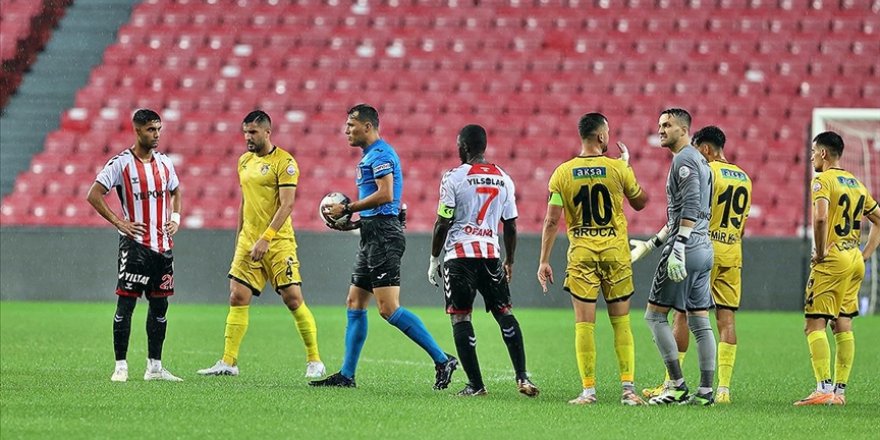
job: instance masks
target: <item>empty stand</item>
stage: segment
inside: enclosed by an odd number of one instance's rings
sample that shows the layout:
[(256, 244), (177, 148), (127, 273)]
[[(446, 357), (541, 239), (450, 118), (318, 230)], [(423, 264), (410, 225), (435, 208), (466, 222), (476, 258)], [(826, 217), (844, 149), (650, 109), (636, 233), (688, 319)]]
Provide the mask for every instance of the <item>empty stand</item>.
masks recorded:
[[(727, 132), (730, 153), (756, 180), (750, 235), (797, 235), (803, 228), (802, 208), (789, 202), (804, 199), (805, 135), (811, 109), (817, 105), (877, 106), (880, 80), (880, 18), (874, 1), (678, 2), (588, 2), (573, 0), (526, 0), (462, 2), (411, 0), (355, 2), (227, 0), (203, 1), (148, 0), (138, 5), (69, 111), (62, 116), (61, 129), (48, 135), (44, 149), (2, 204), (3, 224), (103, 224), (83, 202), (95, 172), (111, 156), (133, 142), (128, 117), (136, 106), (153, 106), (165, 119), (160, 149), (173, 156), (186, 189), (185, 225), (189, 227), (235, 228), (239, 198), (235, 163), (245, 147), (238, 127), (246, 112), (261, 107), (273, 117), (273, 141), (295, 154), (302, 171), (293, 221), (298, 229), (323, 229), (315, 208), (321, 196), (332, 189), (355, 195), (353, 177), (360, 150), (347, 146), (343, 133), (346, 108), (363, 101), (379, 108), (383, 137), (398, 148), (407, 178), (404, 200), (409, 206), (409, 229), (430, 232), (434, 219), (439, 179), (443, 171), (457, 165), (455, 134), (466, 123), (481, 123), (490, 131), (488, 157), (510, 172), (517, 182), (521, 231), (539, 233), (545, 209), (547, 180), (555, 166), (579, 152), (576, 122), (580, 114), (598, 110), (609, 116), (613, 141), (628, 143), (637, 175), (653, 199), (645, 211), (628, 216), (632, 233), (653, 233), (665, 221), (664, 188), (670, 153), (656, 147), (656, 120), (661, 109), (676, 105), (692, 110), (695, 128), (716, 124)], [(673, 7), (687, 10), (677, 18), (668, 11)]]

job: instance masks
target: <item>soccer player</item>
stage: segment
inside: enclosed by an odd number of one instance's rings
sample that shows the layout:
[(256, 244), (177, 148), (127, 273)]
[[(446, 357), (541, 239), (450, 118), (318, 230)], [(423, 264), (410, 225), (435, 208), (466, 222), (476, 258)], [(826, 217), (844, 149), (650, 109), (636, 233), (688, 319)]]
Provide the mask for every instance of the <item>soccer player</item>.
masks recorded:
[[(724, 154), (726, 137), (722, 130), (714, 126), (706, 126), (694, 134), (692, 143), (708, 161), (713, 173), (713, 194), (712, 213), (709, 228), (709, 235), (713, 245), (714, 259), (710, 282), (719, 334), (718, 353), (718, 389), (715, 399), (717, 403), (730, 403), (730, 384), (736, 353), (735, 313), (740, 305), (742, 256), (741, 242), (751, 203), (751, 180), (743, 170), (727, 160)], [(673, 330), (678, 349), (680, 363), (688, 349), (689, 339), (686, 314), (676, 311)], [(656, 388), (643, 390), (646, 397), (653, 397), (663, 392), (663, 384)]]
[(228, 276), (230, 280), (230, 306), (226, 321), (223, 357), (214, 366), (197, 371), (202, 375), (228, 375), (235, 376), (239, 374), (238, 359), (240, 346), (249, 326), (249, 307), (253, 296), (259, 296), (267, 279), (291, 313), (305, 347), (307, 359), (305, 376), (309, 378), (322, 377), (326, 371), (319, 355), (315, 320), (303, 297), (295, 237), (290, 218), (294, 204), (298, 179), (300, 174), (298, 164), (290, 153), (274, 145), (270, 138), (272, 128), (270, 116), (262, 111), (257, 110), (249, 113), (243, 120), (242, 129), (248, 151), (239, 157), (238, 172), (242, 194), (235, 252)]
[[(131, 328), (131, 317), (139, 297), (145, 295), (149, 303), (146, 324), (148, 356), (144, 380), (182, 381), (162, 366), (162, 352), (167, 326), (168, 297), (174, 294), (173, 247), (172, 236), (178, 231), (182, 204), (178, 178), (171, 159), (157, 151), (162, 125), (160, 116), (150, 109), (138, 109), (132, 119), (136, 139), (133, 146), (110, 159), (98, 175), (88, 194), (88, 200), (95, 210), (119, 231), (118, 275), (116, 292), (117, 304), (113, 326), (113, 336), (116, 364), (110, 381), (126, 382), (128, 378), (127, 354)], [(122, 205), (123, 217), (118, 217), (103, 198), (111, 189), (115, 189)]]
[[(437, 286), (436, 278), (440, 268), (440, 251), (445, 250), (443, 270), (446, 311), (451, 317), (455, 345), (463, 368), (468, 377), (468, 383), (458, 396), (481, 396), (487, 394), (479, 365), (476, 349), (476, 336), (471, 322), (474, 298), (478, 289), (483, 297), (487, 311), (491, 312), (499, 326), (515, 371), (515, 378), (519, 392), (530, 397), (538, 396), (539, 390), (530, 380), (527, 372), (522, 333), (518, 322), (511, 311), (511, 298), (508, 284), (512, 276), (516, 243), (516, 219), (518, 215), (515, 199), (515, 186), (510, 176), (499, 167), (484, 160), (487, 138), (485, 129), (478, 125), (467, 125), (460, 130), (457, 140), (458, 152), (462, 165), (445, 173), (440, 184), (440, 200), (434, 228), (428, 275), (429, 282)], [(498, 236), (498, 222), (503, 222), (505, 258), (502, 264)]]
[(553, 272), (549, 262), (560, 219), (564, 211), (570, 241), (564, 289), (570, 293), (575, 314), (575, 333), (576, 355), (583, 390), (570, 404), (592, 404), (598, 402), (595, 387), (595, 368), (596, 350), (594, 336), (596, 305), (600, 289), (605, 300), (614, 334), (614, 345), (617, 356), (623, 390), (621, 400), (624, 405), (640, 405), (644, 403), (634, 390), (634, 345), (629, 317), (630, 299), (634, 292), (629, 251), (627, 225), (623, 209), (623, 197), (636, 210), (643, 210), (648, 200), (648, 195), (640, 186), (629, 163), (625, 145), (619, 142), (623, 160), (605, 157), (609, 140), (609, 126), (607, 118), (598, 113), (588, 113), (579, 118), (578, 129), (581, 141), (580, 155), (558, 166), (549, 180), (550, 196), (542, 234), (540, 263), (537, 276), (544, 292), (548, 292), (547, 283), (554, 283)]
[[(850, 173), (842, 169), (839, 164), (844, 148), (844, 142), (836, 132), (822, 132), (813, 139), (811, 161), (817, 175), (812, 182), (814, 251), (811, 260), (811, 273), (806, 289), (805, 312), (805, 331), (817, 386), (816, 390), (807, 397), (793, 404), (797, 406), (808, 405), (845, 405), (845, 390), (852, 367), (855, 349), (852, 319), (858, 315), (858, 293), (865, 274), (865, 263), (880, 243), (880, 208), (863, 184)], [(833, 321), (832, 329), (836, 344), (834, 379), (832, 383), (830, 349), (826, 333), (828, 321)], [(862, 215), (872, 223), (865, 248), (859, 251)]]
[(325, 214), (333, 218), (360, 211), (360, 220), (336, 227), (341, 230), (360, 228), (360, 242), (347, 299), (347, 320), (344, 361), (340, 371), (322, 380), (309, 382), (313, 386), (355, 387), (356, 366), (367, 335), (367, 309), (371, 296), (375, 296), (380, 315), (390, 324), (396, 327), (428, 353), (435, 364), (435, 389), (446, 389), (459, 362), (456, 358), (445, 353), (440, 348), (421, 320), (412, 312), (400, 306), (400, 262), (405, 249), (405, 239), (399, 215), (403, 184), (403, 174), (399, 158), (393, 147), (380, 137), (378, 112), (371, 105), (359, 104), (349, 109), (345, 132), (350, 146), (363, 149), (363, 154), (357, 169), (358, 200), (347, 204), (334, 204), (321, 207)]
[[(662, 111), (659, 120), (660, 145), (673, 153), (672, 165), (667, 180), (667, 224), (648, 242), (634, 241), (635, 246), (631, 253), (631, 260), (635, 262), (655, 247), (662, 246), (661, 259), (654, 276), (645, 317), (664, 362), (670, 378), (661, 394), (648, 400), (650, 404), (690, 403), (700, 405), (714, 405), (713, 385), (716, 353), (715, 338), (709, 321), (708, 310), (713, 304), (709, 286), (714, 257), (713, 248), (708, 234), (713, 182), (712, 171), (706, 160), (690, 142), (689, 131), (691, 116), (685, 109), (673, 108)], [(687, 313), (688, 326), (697, 341), (701, 376), (698, 392), (690, 395), (681, 369), (676, 342), (668, 322), (668, 313), (671, 308)]]

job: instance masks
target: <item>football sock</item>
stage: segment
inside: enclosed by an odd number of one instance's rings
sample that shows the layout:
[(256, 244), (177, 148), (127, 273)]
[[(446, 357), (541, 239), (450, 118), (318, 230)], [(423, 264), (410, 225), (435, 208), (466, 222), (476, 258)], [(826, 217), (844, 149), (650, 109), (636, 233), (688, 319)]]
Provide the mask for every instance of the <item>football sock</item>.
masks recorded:
[(310, 310), (303, 301), (298, 308), (291, 312), (294, 318), (298, 330), (305, 347), (307, 356), (307, 361), (320, 361), (317, 339), (317, 329), (314, 317)]
[(249, 305), (244, 306), (230, 306), (228, 315), (226, 320), (224, 352), (221, 360), (228, 365), (236, 365), (241, 343), (247, 331), (249, 320)]
[(582, 381), (583, 388), (591, 388), (595, 386), (595, 374), (596, 352), (594, 333), (595, 323), (587, 322), (577, 322), (575, 325), (576, 334), (575, 335), (575, 350), (578, 367)]
[(820, 384), (831, 381), (830, 360), (830, 348), (825, 329), (814, 331), (807, 335), (807, 340), (811, 357), (811, 362), (816, 380)]
[(852, 368), (855, 350), (854, 335), (852, 331), (848, 331), (835, 334), (836, 347), (835, 366), (835, 382), (839, 388), (843, 389), (846, 385)]
[(160, 360), (162, 356), (162, 352), (164, 341), (166, 336), (167, 322), (166, 315), (168, 307), (168, 299), (164, 297), (160, 298), (149, 298), (149, 306), (146, 323), (146, 331), (148, 342), (148, 359)]
[(497, 321), (501, 330), (503, 339), (506, 345), (517, 379), (527, 379), (526, 359), (524, 349), (523, 338), (519, 324), (514, 315), (510, 314), (505, 315), (499, 314), (493, 314)]
[(654, 341), (666, 366), (667, 372), (671, 381), (677, 381), (683, 378), (681, 367), (677, 354), (677, 345), (672, 330), (669, 325), (667, 314), (648, 310), (645, 315), (646, 321), (652, 333)]
[(714, 383), (714, 377), (716, 366), (717, 347), (715, 337), (711, 327), (709, 317), (707, 316), (696, 316), (690, 315), (687, 319), (689, 328), (694, 335), (697, 345), (699, 366), (701, 374), (700, 387), (712, 387)]
[[(683, 363), (686, 356), (686, 352), (679, 352), (678, 355), (679, 364), (682, 369), (683, 369)], [(666, 371), (664, 381), (669, 381), (670, 379), (668, 371)]]
[(354, 378), (360, 354), (366, 339), (368, 329), (367, 310), (348, 309), (347, 314), (347, 323), (345, 337), (345, 349), (344, 358), (340, 373), (347, 378)]
[(126, 359), (131, 327), (131, 317), (136, 304), (137, 298), (132, 297), (118, 296), (117, 305), (114, 318), (113, 329), (113, 338), (115, 357), (117, 361)]
[(718, 346), (718, 368), (719, 388), (729, 388), (735, 361), (737, 345), (720, 342)]
[(419, 318), (413, 313), (403, 307), (400, 307), (388, 318), (388, 322), (396, 327), (427, 352), (435, 363), (442, 363), (448, 360), (447, 356), (442, 350)]
[(620, 379), (623, 382), (628, 382), (632, 383), (634, 379), (634, 345), (630, 322), (630, 316), (629, 314), (621, 316), (609, 316), (614, 334), (614, 345), (619, 367)]
[(471, 321), (462, 321), (453, 325), (453, 334), (457, 352), (463, 368), (468, 378), (469, 383), (476, 388), (480, 388), (484, 386), (479, 365), (476, 349), (476, 339), (473, 327)]

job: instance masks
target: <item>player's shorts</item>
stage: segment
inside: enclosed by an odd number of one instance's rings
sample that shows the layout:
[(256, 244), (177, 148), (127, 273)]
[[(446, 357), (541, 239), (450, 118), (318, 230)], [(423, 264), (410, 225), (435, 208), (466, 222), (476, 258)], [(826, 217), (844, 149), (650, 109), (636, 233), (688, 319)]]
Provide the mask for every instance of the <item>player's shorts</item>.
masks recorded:
[(274, 290), (280, 294), (280, 290), (289, 286), (301, 284), (302, 280), (299, 270), (300, 264), (296, 253), (297, 246), (294, 239), (281, 239), (272, 241), (267, 252), (260, 261), (252, 261), (250, 253), (253, 243), (240, 237), (238, 243), (228, 276), (230, 278), (248, 287), (254, 295), (259, 296), (267, 280), (271, 283)]
[(563, 288), (571, 294), (575, 299), (586, 302), (597, 302), (600, 286), (606, 303), (624, 301), (630, 298), (634, 292), (631, 262), (607, 261), (569, 261), (566, 272)]
[(472, 312), (476, 291), (480, 292), (483, 297), (487, 312), (500, 313), (502, 314), (511, 308), (511, 298), (505, 272), (500, 259), (456, 258), (445, 262), (443, 267), (444, 289), (446, 301), (446, 313), (451, 314), (468, 314)]
[(118, 259), (118, 278), (116, 294), (120, 296), (139, 297), (144, 294), (149, 298), (167, 297), (174, 294), (174, 272), (172, 251), (168, 250), (160, 254), (138, 243), (126, 236), (120, 236)]
[(714, 257), (714, 252), (711, 244), (707, 242), (695, 245), (686, 251), (685, 260), (687, 275), (683, 281), (677, 283), (668, 278), (667, 263), (672, 250), (672, 244), (665, 246), (662, 251), (660, 261), (654, 276), (651, 290), (647, 302), (656, 306), (673, 308), (681, 312), (707, 310), (713, 306), (712, 296), (710, 290), (710, 280)]
[(713, 265), (711, 275), (711, 291), (716, 307), (735, 311), (739, 308), (741, 297), (741, 267), (730, 267)]
[(832, 248), (827, 257), (820, 263), (812, 266), (806, 290), (805, 307), (805, 317), (810, 318), (818, 318), (835, 319), (839, 316), (852, 318), (858, 315), (858, 294), (865, 275), (865, 265), (861, 254), (858, 250), (842, 251)]
[(401, 259), (405, 251), (406, 244), (402, 225), (396, 216), (377, 215), (372, 217), (361, 218), (360, 237), (360, 244), (351, 278), (351, 284), (359, 288), (372, 292), (374, 288), (400, 286), (400, 269)]

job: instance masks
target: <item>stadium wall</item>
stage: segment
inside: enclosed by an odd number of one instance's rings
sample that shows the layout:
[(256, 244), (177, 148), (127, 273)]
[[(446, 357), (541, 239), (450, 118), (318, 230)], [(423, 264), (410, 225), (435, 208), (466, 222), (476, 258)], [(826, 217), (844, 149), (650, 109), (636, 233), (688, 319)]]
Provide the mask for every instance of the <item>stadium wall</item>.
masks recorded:
[[(42, 228), (1, 227), (0, 233), (0, 300), (61, 300), (106, 301), (114, 299), (117, 250), (117, 232), (108, 229)], [(799, 310), (802, 306), (809, 246), (803, 239), (753, 238), (744, 243), (743, 310)], [(227, 273), (234, 243), (234, 232), (222, 230), (183, 230), (174, 238), (176, 293), (173, 301), (193, 303), (225, 303), (228, 296)], [(301, 232), (297, 234), (305, 295), (310, 304), (343, 304), (347, 291), (351, 267), (358, 242), (357, 234)], [(543, 295), (535, 277), (540, 246), (540, 236), (520, 237), (512, 289), (515, 307), (570, 307), (569, 295), (561, 288), (564, 275), (567, 240), (563, 237), (558, 240), (552, 263), (556, 276), (556, 284), (549, 295)], [(402, 267), (403, 305), (443, 306), (442, 292), (428, 284), (425, 278), (431, 237), (425, 234), (408, 234), (406, 257)], [(636, 291), (634, 303), (639, 309), (644, 306), (658, 257), (656, 253), (634, 267)], [(278, 301), (270, 290), (264, 290), (263, 301)]]

